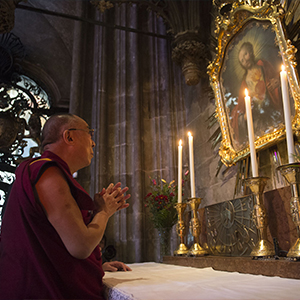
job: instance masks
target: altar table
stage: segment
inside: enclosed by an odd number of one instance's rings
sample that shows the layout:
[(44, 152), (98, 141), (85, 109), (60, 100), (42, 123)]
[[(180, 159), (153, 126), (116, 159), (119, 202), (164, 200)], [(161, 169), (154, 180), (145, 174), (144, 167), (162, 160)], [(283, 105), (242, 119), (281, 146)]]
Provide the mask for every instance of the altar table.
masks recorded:
[(279, 299), (285, 300), (294, 299), (292, 300), (300, 299), (300, 280), (258, 275), (244, 274), (232, 272), (217, 271), (211, 268), (197, 268), (155, 263), (145, 263), (127, 264), (133, 270), (129, 272), (118, 272), (106, 273), (103, 280), (105, 286), (106, 296), (108, 300), (194, 300), (220, 300), (225, 299), (252, 300), (257, 299), (261, 300), (268, 299), (272, 300)]

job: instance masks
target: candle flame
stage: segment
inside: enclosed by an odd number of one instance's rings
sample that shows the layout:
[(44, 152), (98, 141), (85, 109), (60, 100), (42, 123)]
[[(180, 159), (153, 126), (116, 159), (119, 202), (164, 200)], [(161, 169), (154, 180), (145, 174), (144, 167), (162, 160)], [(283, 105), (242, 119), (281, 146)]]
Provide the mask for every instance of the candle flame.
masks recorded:
[(281, 70), (284, 71), (285, 71), (285, 69), (284, 65), (281, 65)]
[(179, 146), (182, 146), (182, 140), (180, 138), (179, 142)]
[(190, 137), (191, 136), (191, 132), (188, 132), (188, 136)]
[(245, 96), (248, 97), (249, 95), (248, 96), (248, 91), (249, 90), (245, 89)]

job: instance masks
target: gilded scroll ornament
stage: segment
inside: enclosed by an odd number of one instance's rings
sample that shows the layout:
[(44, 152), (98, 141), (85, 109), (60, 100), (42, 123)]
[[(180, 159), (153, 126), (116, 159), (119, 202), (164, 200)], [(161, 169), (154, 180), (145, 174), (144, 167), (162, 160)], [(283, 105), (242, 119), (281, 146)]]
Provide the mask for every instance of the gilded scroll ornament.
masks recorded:
[(296, 67), (297, 65), (296, 59), (295, 55), (297, 51), (297, 49), (293, 44), (292, 46), (292, 42), (289, 40), (287, 40), (287, 48), (285, 52), (285, 55), (287, 56), (288, 62), (289, 60), (293, 67)]

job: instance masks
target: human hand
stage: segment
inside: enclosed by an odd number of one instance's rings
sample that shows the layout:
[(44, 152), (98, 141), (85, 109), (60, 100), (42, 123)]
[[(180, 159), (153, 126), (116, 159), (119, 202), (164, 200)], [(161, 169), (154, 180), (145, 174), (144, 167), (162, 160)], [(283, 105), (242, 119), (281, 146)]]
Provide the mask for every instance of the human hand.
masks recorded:
[(106, 192), (110, 193), (110, 194), (117, 190), (119, 190), (119, 192), (118, 196), (123, 196), (123, 203), (125, 203), (125, 206), (121, 206), (118, 210), (125, 208), (129, 206), (130, 205), (126, 203), (126, 199), (127, 200), (132, 196), (129, 194), (125, 196), (124, 195), (129, 189), (130, 188), (126, 187), (120, 190), (121, 184), (119, 181), (115, 186), (113, 183), (110, 184), (106, 190)]
[(94, 212), (95, 214), (100, 211), (105, 211), (108, 215), (109, 217), (117, 211), (127, 207), (130, 205), (125, 201), (131, 197), (130, 193), (124, 197), (124, 193), (128, 190), (128, 186), (122, 189), (120, 188), (121, 184), (120, 182), (115, 185), (112, 183), (109, 185), (107, 189), (103, 189), (100, 193), (95, 194), (94, 201), (96, 208)]
[(108, 272), (125, 271), (132, 271), (131, 268), (130, 268), (122, 262), (117, 261), (113, 261), (111, 262), (106, 262), (102, 265), (103, 271)]
[(271, 78), (269, 83), (267, 85), (267, 89), (271, 91), (272, 91), (277, 88), (279, 87), (279, 80), (276, 78)]

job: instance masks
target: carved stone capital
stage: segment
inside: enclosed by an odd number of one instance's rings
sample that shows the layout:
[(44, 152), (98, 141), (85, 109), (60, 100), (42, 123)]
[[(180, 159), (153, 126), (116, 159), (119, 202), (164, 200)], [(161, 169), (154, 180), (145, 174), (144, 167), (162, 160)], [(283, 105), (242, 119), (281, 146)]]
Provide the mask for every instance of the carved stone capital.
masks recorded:
[(201, 42), (197, 36), (186, 35), (182, 35), (178, 38), (176, 38), (174, 44), (176, 45), (172, 51), (172, 58), (174, 62), (181, 66), (185, 79), (187, 85), (195, 85), (199, 83), (200, 78), (206, 76), (206, 63), (208, 60), (208, 52), (206, 47), (203, 42)]
[(114, 4), (109, 1), (102, 0), (98, 1), (100, 0), (92, 0), (91, 3), (102, 13), (111, 8), (114, 7)]
[(20, 0), (1, 0), (0, 3), (0, 34), (6, 33), (10, 32), (13, 29), (14, 25), (15, 16), (14, 15), (17, 2), (18, 3), (22, 1)]

